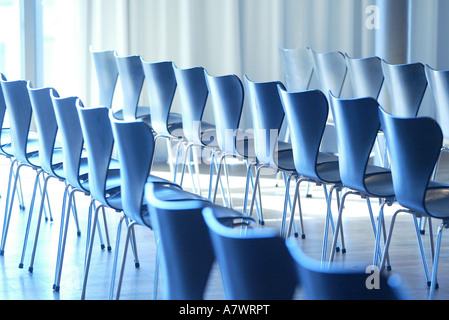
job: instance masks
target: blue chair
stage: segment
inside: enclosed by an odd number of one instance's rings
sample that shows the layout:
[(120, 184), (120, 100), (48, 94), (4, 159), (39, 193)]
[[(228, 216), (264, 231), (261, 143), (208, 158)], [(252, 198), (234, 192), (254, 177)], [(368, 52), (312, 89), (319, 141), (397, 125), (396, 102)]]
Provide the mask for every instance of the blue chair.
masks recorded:
[(352, 268), (336, 268), (328, 269), (321, 266), (319, 262), (314, 260), (306, 255), (295, 240), (291, 238), (287, 240), (287, 247), (295, 262), (300, 284), (305, 296), (306, 300), (409, 300), (411, 297), (407, 289), (398, 275), (391, 276), (390, 278), (386, 278), (384, 274), (371, 270), (370, 266), (364, 270)]
[(385, 79), (385, 85), (388, 91), (391, 105), (391, 113), (396, 116), (405, 117), (417, 117), (427, 86), (427, 81), (424, 69), (424, 65), (421, 63), (415, 63), (394, 65), (382, 60), (382, 68)]
[(153, 63), (145, 61), (141, 58), (142, 65), (147, 85), (147, 89), (151, 116), (151, 126), (155, 133), (155, 145), (161, 137), (167, 139), (168, 153), (168, 159), (171, 171), (174, 175), (174, 167), (172, 163), (173, 156), (170, 141), (174, 141), (178, 143), (183, 139), (182, 124), (182, 118), (180, 114), (176, 113), (171, 110), (173, 101), (176, 91), (177, 85), (172, 64), (170, 61), (155, 62)]
[(139, 102), (145, 78), (143, 70), (140, 56), (136, 55), (120, 56), (115, 52), (116, 63), (122, 90), (122, 95), (123, 101), (121, 109), (115, 112), (115, 116), (121, 119), (130, 120), (139, 119), (144, 119), (146, 122), (151, 123), (150, 108), (147, 106), (140, 106)]
[[(49, 87), (37, 88), (33, 88), (29, 81), (27, 87), (31, 103), (36, 129), (39, 135), (39, 161), (41, 170), (36, 179), (39, 179), (40, 173), (44, 181), (35, 237), (34, 245), (30, 265), (33, 265), (42, 217), (44, 207), (45, 199), (47, 199), (47, 205), (50, 209), (50, 203), (47, 189), (49, 180), (53, 178), (65, 183), (65, 179), (63, 173), (63, 160), (62, 149), (57, 140), (57, 136), (58, 128), (52, 103), (51, 94), (58, 95), (55, 89)], [(27, 242), (32, 215), (34, 207), (35, 193), (32, 198), (30, 208), (26, 234), (19, 268), (23, 268), (23, 264), (26, 252)], [(29, 272), (33, 272), (33, 267), (29, 267)]]
[[(184, 138), (185, 148), (184, 156), (181, 162), (183, 165), (179, 184), (182, 186), (187, 159), (190, 159), (190, 154), (192, 153), (197, 175), (197, 180), (198, 186), (192, 181), (195, 193), (201, 194), (201, 188), (199, 178), (199, 172), (197, 157), (193, 152), (198, 148), (215, 149), (217, 146), (215, 136), (215, 125), (203, 120), (203, 116), (208, 96), (208, 90), (204, 74), (204, 67), (178, 68), (173, 62), (173, 67), (178, 87), (181, 108), (182, 122), (182, 129)], [(177, 168), (175, 168), (175, 174), (174, 181), (177, 182)], [(190, 171), (193, 179), (193, 170), (190, 165)]]
[[(164, 299), (176, 300), (183, 299), (196, 300), (203, 299), (209, 276), (215, 257), (208, 230), (202, 215), (203, 208), (222, 208), (194, 194), (182, 190), (178, 187), (169, 186), (160, 184), (147, 184), (144, 197), (150, 206), (150, 219), (157, 240), (161, 263), (161, 270), (165, 280), (163, 289)], [(226, 211), (219, 211), (216, 218), (229, 225), (249, 219), (241, 213), (230, 209)]]
[[(384, 206), (394, 204), (395, 196), (390, 169), (370, 164), (370, 155), (373, 149), (380, 127), (378, 112), (378, 101), (371, 97), (348, 99), (338, 99), (330, 93), (330, 103), (333, 115), (337, 136), (340, 177), (343, 185), (346, 189), (342, 196), (333, 243), (333, 249), (336, 244), (337, 238), (342, 226), (342, 216), (344, 207), (349, 205), (345, 202), (348, 195), (355, 195), (365, 199), (369, 210), (369, 214), (376, 242), (374, 253), (373, 264), (377, 266), (380, 237), (382, 233), (381, 227), (385, 228), (383, 217)], [(371, 206), (372, 198), (379, 200), (380, 206), (377, 229)], [(331, 250), (330, 263), (334, 258), (334, 250)]]
[[(74, 96), (68, 97), (59, 97), (52, 92), (52, 101), (59, 132), (61, 139), (61, 144), (63, 151), (63, 174), (67, 183), (64, 192), (67, 196), (67, 200), (63, 202), (59, 240), (57, 258), (57, 263), (53, 288), (57, 292), (59, 292), (64, 255), (71, 208), (75, 200), (75, 194), (80, 193), (90, 197), (88, 174), (89, 173), (88, 162), (88, 158), (83, 154), (84, 140), (76, 105), (78, 97)], [(78, 236), (82, 235), (81, 234), (78, 226)], [(89, 206), (89, 211), (91, 210), (91, 206)]]
[[(4, 121), (7, 114), (6, 108), (6, 104), (3, 93), (0, 85), (0, 129), (1, 127), (0, 134), (0, 154), (8, 158), (8, 159), (12, 159), (13, 156), (11, 148), (11, 141), (10, 128), (4, 126), (5, 122)], [(7, 81), (7, 80), (4, 74), (0, 73), (0, 77), (1, 81)]]
[(221, 223), (216, 216), (220, 211), (231, 212), (229, 208), (205, 208), (202, 214), (208, 227), (214, 250), (221, 273), (226, 300), (282, 300), (293, 299), (298, 283), (294, 262), (285, 245), (285, 240), (272, 230), (245, 230), (232, 228)]
[[(434, 104), (436, 119), (443, 133), (443, 143), (441, 151), (445, 152), (449, 151), (449, 128), (448, 130), (449, 122), (449, 70), (437, 70), (432, 68), (428, 65), (425, 65), (425, 70), (427, 81), (434, 100)], [(435, 170), (435, 178), (439, 167), (439, 160)]]
[[(300, 215), (302, 215), (299, 192), (299, 187), (302, 182), (308, 182), (322, 185), (327, 206), (327, 212), (325, 232), (323, 238), (323, 262), (326, 257), (329, 222), (333, 224), (333, 220), (331, 216), (331, 208), (332, 194), (335, 189), (337, 196), (337, 203), (339, 207), (339, 193), (342, 185), (339, 170), (339, 166), (338, 157), (333, 154), (320, 151), (329, 111), (328, 103), (324, 94), (319, 90), (313, 90), (298, 92), (289, 92), (279, 85), (278, 88), (278, 93), (284, 109), (291, 134), (295, 170), (296, 185), (289, 226), (284, 235), (289, 236), (291, 232), (297, 202), (299, 202), (298, 206)], [(283, 224), (285, 226), (286, 216), (284, 209)], [(328, 193), (327, 185), (331, 186)]]
[[(252, 81), (245, 75), (244, 80), (250, 108), (254, 133), (254, 147), (256, 158), (254, 165), (256, 169), (256, 174), (249, 212), (252, 215), (254, 205), (257, 191), (259, 187), (260, 171), (265, 168), (270, 168), (274, 173), (283, 172), (286, 183), (285, 204), (290, 203), (289, 190), (289, 180), (293, 173), (295, 173), (295, 167), (293, 157), (292, 145), (285, 142), (279, 141), (279, 133), (284, 120), (285, 115), (278, 92), (277, 85), (284, 87), (282, 83), (274, 81), (270, 82), (256, 82)], [(259, 216), (259, 222), (264, 225), (263, 214), (262, 209)], [(259, 206), (262, 207), (261, 199), (259, 196)], [(286, 204), (284, 207), (284, 215), (287, 208)], [(304, 230), (301, 226), (302, 232), (304, 238)], [(302, 226), (302, 214), (300, 217)], [(286, 178), (287, 174), (289, 178)]]
[(165, 185), (177, 185), (166, 180), (150, 175), (154, 151), (154, 138), (153, 133), (149, 125), (142, 120), (130, 121), (119, 120), (110, 112), (109, 116), (111, 123), (114, 140), (117, 147), (118, 155), (120, 163), (120, 176), (121, 186), (120, 191), (123, 215), (117, 230), (116, 248), (114, 260), (114, 267), (111, 280), (110, 297), (111, 299), (114, 292), (116, 270), (115, 267), (117, 263), (121, 230), (121, 226), (124, 219), (128, 219), (132, 222), (128, 225), (122, 265), (117, 292), (117, 299), (120, 294), (123, 273), (130, 236), (134, 234), (135, 224), (151, 228), (151, 223), (149, 215), (149, 204), (144, 197), (144, 193), (147, 182), (158, 182)]
[[(210, 169), (209, 199), (215, 202), (218, 189), (218, 184), (221, 178), (221, 172), (224, 164), (226, 178), (228, 175), (225, 159), (229, 157), (241, 159), (245, 161), (248, 169), (250, 163), (255, 162), (254, 143), (254, 138), (252, 134), (248, 132), (243, 132), (239, 126), (244, 104), (244, 90), (243, 85), (239, 77), (235, 75), (212, 76), (205, 70), (205, 75), (213, 110), (216, 127), (216, 139), (218, 147), (212, 155), (212, 163)], [(217, 178), (213, 187), (214, 161), (217, 156), (219, 156), (218, 161)], [(232, 200), (228, 183), (228, 200), (224, 197), (226, 201), (225, 206), (232, 207)], [(246, 211), (246, 207), (248, 195), (246, 191), (244, 199), (243, 211)], [(247, 184), (253, 178), (247, 176)], [(223, 194), (224, 191), (221, 184)], [(248, 186), (245, 190), (248, 191)]]
[[(389, 248), (395, 220), (399, 212), (405, 212), (413, 215), (416, 228), (417, 225), (416, 217), (431, 217), (442, 221), (438, 231), (437, 243), (434, 249), (432, 230), (430, 234), (431, 249), (433, 254), (433, 268), (429, 298), (433, 300), (437, 283), (437, 272), (442, 233), (443, 229), (448, 226), (449, 216), (447, 212), (448, 195), (449, 185), (431, 180), (435, 166), (439, 156), (443, 139), (442, 131), (437, 122), (431, 118), (421, 117), (402, 118), (394, 116), (379, 108), (379, 115), (382, 128), (386, 136), (388, 150), (390, 157), (392, 177), (396, 199), (403, 208), (398, 209), (393, 215), (381, 263), (381, 271), (384, 265), (385, 255)], [(423, 263), (426, 273), (427, 283), (429, 286), (429, 278), (426, 262), (423, 258)], [(417, 233), (418, 239), (421, 234)], [(431, 228), (431, 222), (428, 227)]]
[(111, 109), (116, 88), (119, 73), (118, 72), (115, 56), (115, 52), (112, 50), (98, 51), (94, 51), (91, 49), (90, 53), (93, 61), (96, 72), (98, 88), (99, 88), (99, 105)]
[[(30, 132), (32, 109), (26, 81), (22, 80), (12, 81), (8, 81), (0, 80), (11, 126), (11, 149), (15, 159), (11, 163), (8, 186), (8, 192), (6, 200), (4, 220), (0, 250), (0, 255), (4, 254), (6, 242), (13, 205), (21, 168), (25, 166), (32, 168), (36, 173), (36, 177), (32, 195), (33, 198), (39, 182), (38, 177), (42, 171), (39, 161), (38, 137), (36, 133)], [(10, 190), (13, 175), (15, 175), (14, 182)], [(18, 164), (16, 171), (14, 173), (14, 164)]]

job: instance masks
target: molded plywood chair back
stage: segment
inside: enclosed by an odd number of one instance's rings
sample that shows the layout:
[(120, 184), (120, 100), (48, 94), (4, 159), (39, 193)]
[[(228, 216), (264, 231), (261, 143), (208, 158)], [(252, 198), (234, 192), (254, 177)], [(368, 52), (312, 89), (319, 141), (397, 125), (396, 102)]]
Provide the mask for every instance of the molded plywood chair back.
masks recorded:
[(288, 91), (303, 91), (309, 89), (314, 70), (310, 49), (306, 47), (297, 48), (291, 49), (279, 47), (279, 51), (281, 60), (282, 67), (283, 81)]
[(323, 269), (318, 262), (307, 256), (293, 239), (288, 239), (287, 244), (288, 250), (295, 261), (300, 283), (307, 300), (399, 300), (408, 299), (409, 295), (404, 286), (401, 279), (396, 275), (387, 279), (381, 272), (375, 284), (379, 287), (369, 287), (374, 286), (370, 280), (370, 274), (363, 270), (358, 270), (354, 269), (350, 270), (336, 268), (330, 269)]
[(118, 71), (115, 56), (114, 50), (107, 50), (105, 51), (91, 51), (91, 55), (95, 67), (99, 92), (99, 104), (111, 110), (117, 82), (118, 78)]
[(446, 146), (449, 142), (449, 70), (437, 70), (432, 68), (428, 65), (426, 65), (425, 70), (427, 80), (434, 99), (436, 119), (440, 126), (442, 130), (444, 139), (444, 143)]
[(266, 230), (251, 230), (234, 229), (224, 225), (214, 216), (217, 211), (230, 210), (226, 208), (205, 208), (203, 212), (204, 219), (208, 227), (217, 261), (221, 272), (226, 299), (235, 300), (258, 300), (293, 299), (298, 282), (294, 262), (285, 245), (285, 241), (274, 231)]
[(349, 78), (351, 82), (353, 90), (353, 97), (358, 98), (371, 97), (377, 100), (378, 98), (384, 82), (384, 77), (380, 58), (375, 56), (364, 58), (351, 58), (346, 53), (345, 58)]
[(424, 69), (424, 65), (420, 63), (416, 63), (395, 65), (387, 63), (385, 60), (382, 60), (382, 68), (385, 79), (385, 83), (391, 103), (391, 114), (402, 117), (417, 117), (427, 86), (427, 81)]

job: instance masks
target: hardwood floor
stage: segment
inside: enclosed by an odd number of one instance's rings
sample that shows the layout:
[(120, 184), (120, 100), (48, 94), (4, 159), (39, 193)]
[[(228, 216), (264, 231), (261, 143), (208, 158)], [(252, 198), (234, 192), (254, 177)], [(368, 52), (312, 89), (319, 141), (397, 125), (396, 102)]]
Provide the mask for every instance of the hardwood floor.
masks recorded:
[[(56, 292), (52, 289), (54, 278), (59, 231), (61, 202), (64, 185), (54, 179), (50, 180), (51, 211), (55, 221), (42, 223), (33, 274), (28, 271), (36, 224), (37, 212), (41, 200), (36, 199), (34, 215), (23, 269), (18, 268), (22, 250), (31, 192), (34, 180), (34, 173), (28, 169), (24, 169), (21, 174), (26, 210), (20, 210), (15, 200), (4, 256), (0, 256), (0, 300), (79, 300), (81, 295), (89, 198), (78, 193), (76, 197), (81, 235), (77, 237), (74, 219), (70, 221), (60, 292)], [(390, 254), (393, 273), (400, 275), (413, 299), (425, 300), (429, 296), (411, 215), (403, 214), (398, 217), (391, 245)], [(349, 268), (358, 267), (364, 268), (372, 263), (374, 237), (365, 200), (351, 195), (345, 205), (344, 218), (344, 229), (347, 254), (336, 253), (335, 263)], [(152, 231), (142, 227), (136, 228), (140, 268), (134, 268), (132, 253), (128, 254), (128, 261), (120, 299), (125, 300), (145, 300), (153, 298), (153, 279), (155, 264), (155, 244)], [(87, 290), (86, 299), (93, 300), (108, 299), (117, 226), (120, 216), (112, 211), (106, 211), (112, 252), (101, 250), (98, 237), (96, 237)], [(305, 252), (316, 259), (320, 259), (325, 216), (324, 195), (321, 187), (311, 186), (312, 198), (302, 198), (303, 213), (306, 239), (296, 239)], [(277, 188), (274, 176), (262, 176), (263, 207), (266, 224), (263, 228), (279, 228), (283, 204), (284, 186), (281, 180)], [(443, 242), (441, 250), (438, 278), (440, 287), (437, 291), (435, 299), (449, 299), (449, 278), (448, 235), (443, 233)], [(244, 182), (244, 176), (239, 164), (231, 167), (231, 181), (235, 208), (241, 207)], [(205, 299), (224, 299), (218, 267), (215, 265), (207, 289)], [(8, 160), (0, 159), (0, 190), (2, 197), (0, 201), (0, 210), (4, 210), (9, 164)], [(155, 169), (156, 174), (168, 178), (167, 166), (157, 165)], [(428, 231), (423, 239), (429, 265), (431, 266)], [(208, 184), (208, 169), (204, 168), (201, 182), (204, 193)], [(385, 209), (387, 228), (390, 224), (391, 216), (397, 205)], [(372, 201), (373, 211), (377, 215), (378, 206), (376, 201)], [(191, 188), (190, 179), (185, 179), (185, 189)], [(302, 299), (302, 294), (299, 288), (296, 299)], [(434, 222), (434, 233), (436, 234), (438, 222)], [(3, 226), (3, 211), (0, 211), (1, 222)], [(304, 196), (306, 184), (300, 189)], [(446, 170), (441, 175), (446, 179)], [(122, 233), (122, 245), (124, 237)]]

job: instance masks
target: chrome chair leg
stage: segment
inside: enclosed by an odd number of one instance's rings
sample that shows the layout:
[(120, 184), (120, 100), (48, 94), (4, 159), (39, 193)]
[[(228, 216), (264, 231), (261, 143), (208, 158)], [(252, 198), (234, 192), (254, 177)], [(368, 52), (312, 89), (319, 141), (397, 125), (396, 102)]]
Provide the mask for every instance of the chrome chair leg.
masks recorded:
[(434, 299), (435, 291), (437, 287), (437, 272), (438, 268), (439, 256), (441, 244), (442, 233), (443, 229), (448, 227), (448, 225), (447, 224), (443, 222), (439, 227), (438, 232), (436, 248), (435, 255), (433, 260), (433, 264), (432, 277), (430, 291), (429, 296), (429, 300), (433, 300)]

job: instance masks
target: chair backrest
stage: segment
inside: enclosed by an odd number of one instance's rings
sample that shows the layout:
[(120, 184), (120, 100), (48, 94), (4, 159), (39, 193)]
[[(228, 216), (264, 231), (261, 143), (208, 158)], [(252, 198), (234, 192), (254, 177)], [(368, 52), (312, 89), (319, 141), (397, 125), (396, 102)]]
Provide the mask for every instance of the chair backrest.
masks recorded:
[(167, 126), (169, 116), (177, 86), (176, 80), (173, 69), (172, 62), (170, 61), (157, 62), (153, 63), (147, 62), (141, 58), (144, 73), (147, 85), (151, 117), (151, 125), (154, 131), (159, 134), (170, 136)]
[(309, 89), (314, 70), (312, 59), (309, 48), (305, 47), (295, 48), (292, 49), (288, 48), (284, 48), (280, 46), (279, 50), (281, 61), (283, 78), (283, 82), (288, 91), (303, 91)]
[(347, 69), (344, 54), (338, 51), (320, 53), (316, 52), (311, 49), (310, 48), (313, 59), (314, 71), (317, 77), (319, 85), (319, 88), (327, 97), (330, 90), (336, 96), (340, 97), (346, 77)]
[(436, 119), (442, 129), (444, 138), (449, 140), (449, 70), (436, 70), (432, 68), (426, 64), (425, 71), (428, 83), (434, 99)]
[(378, 113), (378, 103), (376, 99), (370, 97), (353, 99), (340, 99), (330, 94), (330, 103), (333, 115), (336, 131), (339, 161), (339, 168), (340, 176), (344, 186), (356, 190), (369, 194), (365, 187), (365, 173), (369, 160), (371, 152), (377, 136), (380, 125)]
[(278, 89), (283, 108), (284, 108), (289, 129), (291, 133), (291, 140), (296, 171), (300, 174), (313, 179), (321, 179), (316, 170), (316, 166), (321, 143), (328, 118), (329, 109), (326, 97), (320, 90), (313, 90), (298, 92), (289, 92), (279, 85)]
[(141, 218), (145, 185), (151, 168), (154, 152), (154, 137), (149, 125), (140, 120), (130, 121), (125, 121), (117, 120), (110, 111), (109, 117), (111, 121), (113, 135), (117, 150), (120, 164), (121, 192), (123, 211), (128, 217), (142, 225), (146, 225), (145, 221)]
[(88, 108), (83, 106), (81, 101), (77, 100), (77, 106), (78, 114), (87, 152), (89, 173), (89, 190), (92, 197), (103, 204), (109, 206), (105, 192), (109, 166), (113, 150), (114, 142), (109, 116), (109, 110), (105, 107)]
[[(218, 221), (214, 215), (214, 209), (206, 207), (203, 211), (204, 219), (209, 229), (210, 234), (216, 257), (221, 272), (226, 299), (235, 300), (274, 300), (278, 299), (284, 300), (293, 298), (297, 284), (297, 277), (294, 262), (285, 245), (285, 241), (274, 231), (266, 230), (246, 230), (247, 234), (240, 229), (235, 229), (225, 226)], [(218, 208), (215, 210), (226, 210), (226, 208)]]
[(371, 274), (371, 270), (349, 269), (342, 269), (335, 267), (329, 269), (320, 265), (320, 262), (316, 261), (305, 254), (299, 246), (295, 239), (287, 239), (287, 247), (291, 255), (295, 261), (301, 287), (307, 300), (404, 300), (410, 298), (399, 276), (395, 275), (387, 279), (383, 273), (375, 272)]
[(263, 163), (275, 166), (277, 165), (277, 155), (276, 148), (278, 141), (279, 133), (285, 116), (281, 101), (277, 89), (278, 85), (284, 87), (282, 83), (277, 81), (269, 82), (252, 82), (245, 74), (244, 80), (251, 113), (255, 139), (254, 143), (257, 160)]
[(396, 197), (398, 203), (407, 208), (423, 213), (427, 213), (425, 206), (425, 196), (427, 187), (439, 155), (442, 144), (442, 132), (437, 122), (431, 118), (423, 117), (402, 118), (391, 115), (379, 106), (379, 115), (382, 129), (385, 134), (388, 152), (390, 159), (393, 184)]
[[(6, 112), (6, 103), (4, 97), (3, 91), (0, 84), (0, 126), (1, 130), (0, 131), (0, 152), (5, 155), (10, 155), (10, 151), (6, 151), (3, 147), (3, 142), (1, 142), (2, 138), (2, 131), (4, 129), (4, 123)], [(0, 73), (0, 81), (7, 81), (7, 79), (4, 74)]]
[(181, 106), (182, 121), (184, 134), (187, 140), (192, 142), (199, 143), (201, 139), (200, 136), (200, 128), (199, 124), (202, 119), (209, 93), (206, 82), (203, 67), (196, 67), (184, 69), (179, 69), (173, 62), (173, 66), (177, 82)]
[(83, 153), (84, 140), (76, 105), (78, 97), (74, 96), (68, 97), (59, 97), (52, 92), (52, 101), (59, 132), (60, 132), (61, 140), (63, 151), (63, 170), (66, 181), (73, 187), (86, 192), (89, 192), (80, 182), (87, 177), (80, 176), (80, 170), (82, 151)]
[(55, 145), (58, 128), (52, 101), (51, 94), (52, 90), (55, 96), (59, 96), (56, 90), (48, 87), (40, 88), (33, 88), (30, 82), (28, 82), (28, 91), (30, 98), (36, 128), (39, 135), (39, 160), (41, 168), (47, 173), (56, 176), (58, 175), (54, 172), (53, 163), (53, 153)]
[(353, 91), (353, 97), (358, 98), (371, 97), (375, 99), (378, 99), (384, 81), (384, 77), (380, 58), (376, 56), (356, 59), (349, 57), (346, 53), (345, 58), (349, 78), (351, 82)]
[(107, 50), (105, 51), (91, 51), (91, 54), (96, 71), (97, 81), (99, 89), (99, 104), (109, 109), (112, 108), (112, 104), (117, 82), (118, 78), (118, 72), (115, 54), (113, 50)]
[(388, 91), (391, 105), (391, 114), (402, 117), (417, 117), (427, 86), (427, 81), (424, 69), (424, 65), (421, 63), (415, 63), (394, 65), (382, 60), (382, 68), (385, 79), (385, 85)]
[(11, 141), (14, 157), (19, 161), (23, 163), (29, 163), (27, 155), (27, 145), (32, 116), (32, 110), (31, 103), (27, 88), (27, 82), (23, 80), (9, 81), (3, 81), (2, 79), (1, 84), (4, 96), (11, 128)]
[(208, 205), (208, 201), (203, 200), (199, 197), (183, 190), (178, 187), (149, 183), (144, 196), (151, 205), (151, 219), (154, 232), (159, 242), (159, 248), (161, 255), (162, 267), (165, 287), (163, 291), (165, 295), (164, 299), (176, 300), (183, 299), (196, 300), (203, 299), (210, 272), (215, 258), (207, 227), (202, 216), (202, 209)]
[(122, 89), (123, 99), (123, 119), (128, 120), (133, 120), (137, 118), (137, 109), (144, 81), (144, 74), (141, 61), (140, 56), (136, 55), (124, 56), (118, 56), (116, 52), (115, 55), (119, 77)]
[(215, 120), (217, 143), (221, 151), (233, 154), (236, 149), (236, 136), (240, 121), (243, 108), (244, 94), (244, 90), (243, 85), (239, 77), (235, 75), (215, 76), (209, 75), (205, 69), (206, 81), (210, 96)]

